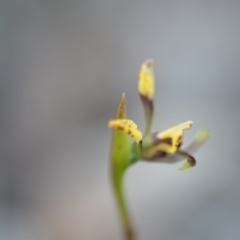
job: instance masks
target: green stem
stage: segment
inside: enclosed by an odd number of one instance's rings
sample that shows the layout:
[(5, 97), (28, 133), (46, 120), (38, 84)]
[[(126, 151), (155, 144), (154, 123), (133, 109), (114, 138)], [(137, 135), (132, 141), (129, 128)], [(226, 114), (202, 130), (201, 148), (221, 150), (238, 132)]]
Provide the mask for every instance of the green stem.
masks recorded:
[[(121, 220), (123, 230), (124, 234), (124, 240), (135, 240), (133, 228), (131, 223), (129, 214), (124, 194), (123, 187), (124, 174), (126, 170), (129, 166), (137, 161), (138, 156), (136, 155), (137, 151), (133, 151), (132, 148), (131, 142), (127, 134), (121, 131), (115, 130), (113, 132), (111, 151), (111, 161), (112, 181), (115, 197), (119, 212)], [(117, 109), (116, 119), (126, 119), (126, 101), (125, 94), (123, 94), (119, 103), (118, 110)]]
[(124, 239), (127, 240), (135, 240), (133, 228), (131, 222), (128, 209), (127, 206), (124, 192), (123, 187), (123, 180), (124, 172), (121, 173), (116, 175), (116, 171), (114, 175), (113, 173), (113, 186), (116, 200), (118, 207), (119, 212), (122, 224), (124, 235)]

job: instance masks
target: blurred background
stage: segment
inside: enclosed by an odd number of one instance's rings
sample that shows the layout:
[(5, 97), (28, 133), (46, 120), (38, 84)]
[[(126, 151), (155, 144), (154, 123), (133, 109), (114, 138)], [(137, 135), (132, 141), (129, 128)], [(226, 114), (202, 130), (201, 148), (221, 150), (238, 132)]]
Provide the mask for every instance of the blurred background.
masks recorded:
[(173, 1), (140, 1), (22, 0), (2, 0), (0, 4), (0, 66), (1, 70), (0, 87), (0, 106), (1, 110), (0, 125), (0, 240), (101, 240), (112, 239), (121, 240), (121, 230), (109, 178), (109, 149), (111, 132), (107, 127), (108, 120), (114, 117), (121, 94), (125, 91), (127, 98), (128, 116), (137, 122), (140, 128), (144, 130), (144, 115), (137, 91), (138, 75), (141, 63), (148, 58), (154, 58), (156, 81), (155, 114), (153, 131), (162, 130), (186, 120), (194, 120), (193, 128), (185, 134), (187, 143), (200, 128), (208, 128), (211, 132), (211, 139), (195, 154), (198, 164), (196, 168), (183, 172), (177, 171), (181, 164), (171, 165), (140, 162), (127, 172), (125, 185), (132, 216), (139, 240), (181, 240), (240, 239), (240, 179), (239, 132), (240, 114), (239, 110), (240, 96), (240, 1)]

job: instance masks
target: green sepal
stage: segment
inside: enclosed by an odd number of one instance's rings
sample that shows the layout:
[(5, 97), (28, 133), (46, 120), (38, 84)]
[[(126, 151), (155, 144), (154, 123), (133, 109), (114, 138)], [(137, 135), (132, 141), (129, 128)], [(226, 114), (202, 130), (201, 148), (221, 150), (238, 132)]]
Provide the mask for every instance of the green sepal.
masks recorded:
[[(131, 148), (131, 143), (130, 139), (127, 134), (121, 131), (117, 130), (113, 130), (112, 140), (111, 151), (111, 159), (113, 171), (115, 176), (121, 176), (130, 163), (129, 158), (130, 160)], [(126, 119), (126, 101), (125, 94), (123, 94), (120, 100), (116, 116), (116, 119)]]

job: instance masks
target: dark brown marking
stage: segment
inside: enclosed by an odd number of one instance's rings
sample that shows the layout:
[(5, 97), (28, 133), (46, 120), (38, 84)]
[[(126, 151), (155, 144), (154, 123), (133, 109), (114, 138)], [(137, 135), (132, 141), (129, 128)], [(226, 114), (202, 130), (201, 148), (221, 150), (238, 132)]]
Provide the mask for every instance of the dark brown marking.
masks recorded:
[(161, 139), (161, 143), (165, 143), (171, 146), (172, 144), (172, 138), (164, 138), (166, 139)]
[(154, 145), (157, 145), (161, 143), (164, 143), (169, 145), (172, 146), (172, 138), (166, 138), (160, 139), (157, 135), (160, 133), (158, 132), (154, 133), (153, 132), (153, 136), (152, 134), (154, 140), (152, 141), (154, 141)]
[(150, 112), (153, 112), (153, 108), (154, 108), (153, 104), (153, 100), (149, 99), (147, 96), (140, 94), (141, 99), (143, 104), (145, 107), (146, 108), (150, 110)]
[(182, 136), (179, 136), (178, 140), (177, 141), (176, 147), (179, 148), (181, 147), (182, 143)]
[(196, 161), (194, 157), (187, 153), (183, 151), (179, 150), (176, 152), (184, 157), (187, 157), (187, 161), (192, 165), (190, 166), (195, 166), (197, 162)]
[(167, 153), (163, 151), (158, 151), (157, 153), (153, 155), (151, 159), (154, 160), (162, 158), (168, 155), (167, 154)]
[(194, 157), (190, 155), (188, 155), (188, 160), (191, 165), (191, 166), (195, 166), (196, 165), (196, 161)]

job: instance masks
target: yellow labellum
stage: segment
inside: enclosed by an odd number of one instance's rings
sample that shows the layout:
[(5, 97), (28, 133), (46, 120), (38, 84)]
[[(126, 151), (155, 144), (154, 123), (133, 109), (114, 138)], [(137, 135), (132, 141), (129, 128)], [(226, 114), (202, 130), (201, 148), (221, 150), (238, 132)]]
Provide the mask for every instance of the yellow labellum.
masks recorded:
[(147, 60), (142, 64), (139, 76), (138, 90), (139, 90), (140, 95), (146, 96), (149, 100), (152, 100), (154, 95), (154, 83), (153, 66), (153, 61), (151, 60)]
[(167, 153), (175, 153), (176, 151), (180, 146), (182, 142), (183, 136), (183, 131), (187, 129), (191, 128), (193, 122), (191, 121), (186, 121), (186, 122), (170, 128), (164, 131), (159, 133), (157, 136), (157, 138), (162, 139), (171, 139), (171, 144), (165, 143), (164, 142), (160, 143), (158, 147), (156, 147), (157, 149), (163, 151)]
[(134, 122), (134, 121), (127, 119), (115, 119), (117, 120), (113, 120), (109, 121), (108, 127), (114, 129), (119, 130), (124, 132), (128, 135), (131, 136), (138, 144), (142, 139), (142, 133), (137, 129), (137, 125)]

